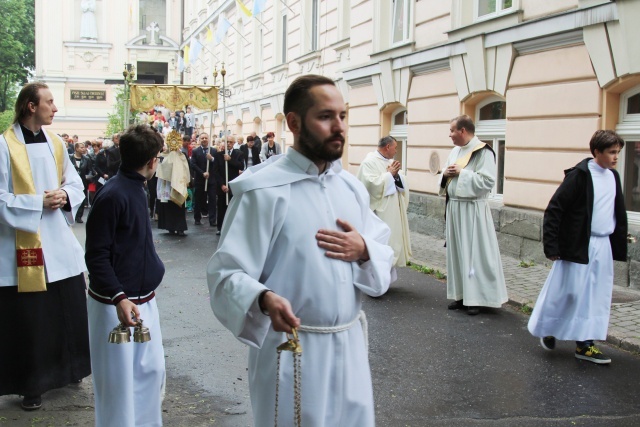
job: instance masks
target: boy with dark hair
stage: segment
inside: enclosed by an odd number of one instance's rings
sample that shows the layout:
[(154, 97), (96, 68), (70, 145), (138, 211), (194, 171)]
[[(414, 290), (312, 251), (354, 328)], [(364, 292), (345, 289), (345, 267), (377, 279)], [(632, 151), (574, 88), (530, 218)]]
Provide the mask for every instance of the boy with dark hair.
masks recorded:
[[(95, 402), (96, 426), (109, 425), (128, 426), (139, 425), (162, 426), (161, 409), (161, 393), (165, 379), (164, 355), (155, 290), (162, 281), (165, 269), (155, 250), (144, 187), (144, 182), (153, 176), (159, 163), (158, 156), (163, 146), (162, 137), (145, 124), (130, 127), (122, 136), (120, 141), (121, 165), (117, 175), (108, 181), (97, 193), (87, 220), (86, 259), (90, 282), (88, 294), (89, 331)], [(108, 343), (109, 332), (120, 322), (128, 327), (135, 326), (138, 320), (144, 320), (144, 325), (149, 328), (152, 339), (148, 342), (117, 345)]]
[(531, 334), (540, 338), (542, 348), (553, 351), (556, 339), (576, 341), (575, 357), (598, 364), (607, 364), (611, 362), (594, 344), (594, 340), (606, 340), (613, 286), (613, 260), (626, 261), (627, 253), (627, 217), (619, 175), (615, 169), (620, 151), (624, 146), (624, 142), (615, 132), (607, 130), (597, 130), (590, 141), (590, 148), (594, 158), (586, 158), (574, 167), (565, 171), (565, 178), (550, 201), (544, 215), (543, 232), (544, 254), (554, 263), (536, 304), (528, 325)]

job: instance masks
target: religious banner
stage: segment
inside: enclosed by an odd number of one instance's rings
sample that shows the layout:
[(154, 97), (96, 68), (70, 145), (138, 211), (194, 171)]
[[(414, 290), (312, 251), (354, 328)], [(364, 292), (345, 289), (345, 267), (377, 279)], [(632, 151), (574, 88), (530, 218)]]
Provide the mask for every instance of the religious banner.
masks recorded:
[(210, 111), (217, 110), (218, 88), (213, 86), (196, 86), (174, 85), (139, 85), (133, 84), (131, 87), (131, 106), (132, 110), (141, 110), (146, 111), (150, 110), (155, 106), (163, 106), (171, 110), (178, 110), (183, 109), (186, 105), (193, 106), (199, 109)]

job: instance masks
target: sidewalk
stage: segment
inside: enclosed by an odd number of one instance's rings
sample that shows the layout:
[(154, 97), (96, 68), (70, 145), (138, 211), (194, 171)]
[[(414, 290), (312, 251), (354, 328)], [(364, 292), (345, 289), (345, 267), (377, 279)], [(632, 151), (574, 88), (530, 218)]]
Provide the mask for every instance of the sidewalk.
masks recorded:
[[(640, 353), (640, 291), (614, 286), (613, 297), (607, 342), (632, 352)], [(520, 267), (521, 260), (502, 255), (502, 260), (506, 284), (508, 290), (509, 304), (519, 307), (525, 306), (533, 307), (550, 269), (542, 265), (535, 265), (528, 267)], [(412, 254), (412, 262), (427, 267), (446, 273), (446, 252), (443, 240), (415, 232), (411, 232)]]

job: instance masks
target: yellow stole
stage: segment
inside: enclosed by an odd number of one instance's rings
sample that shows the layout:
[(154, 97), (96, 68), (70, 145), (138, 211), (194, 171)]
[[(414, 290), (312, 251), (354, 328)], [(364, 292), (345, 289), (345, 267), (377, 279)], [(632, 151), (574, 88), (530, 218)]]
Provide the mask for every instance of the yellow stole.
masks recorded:
[[(38, 292), (47, 290), (42, 245), (39, 232), (32, 233), (16, 229), (16, 248), (18, 292)], [(8, 146), (10, 156), (11, 174), (13, 186), (13, 194), (18, 195), (26, 194), (35, 195), (36, 191), (26, 145), (18, 140), (13, 125), (3, 134)], [(57, 168), (59, 185), (63, 184), (62, 180), (64, 160), (64, 147), (54, 134), (47, 132), (49, 138), (54, 148), (54, 158)]]
[[(464, 156), (458, 159), (454, 162), (454, 164), (459, 165), (461, 169), (463, 169), (467, 166), (470, 161), (473, 154), (486, 146), (486, 143), (481, 142), (469, 152)], [(451, 181), (454, 177), (448, 177), (446, 182), (445, 189), (447, 188)]]

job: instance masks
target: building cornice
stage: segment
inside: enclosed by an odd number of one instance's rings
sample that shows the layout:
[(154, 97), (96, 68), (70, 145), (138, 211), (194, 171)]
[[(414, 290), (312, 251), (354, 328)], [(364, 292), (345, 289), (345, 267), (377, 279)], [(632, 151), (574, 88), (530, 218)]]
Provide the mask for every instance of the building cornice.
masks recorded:
[[(618, 20), (617, 7), (615, 3), (606, 3), (521, 23), (509, 28), (486, 33), (484, 37), (484, 48), (493, 47), (511, 43), (516, 44), (522, 49), (521, 53), (553, 48), (553, 47), (577, 44), (582, 37), (582, 27)], [(394, 70), (406, 67), (414, 67), (436, 61), (444, 60), (456, 55), (466, 54), (465, 41), (461, 40), (443, 44), (416, 52), (400, 55), (392, 59), (392, 66)], [(343, 71), (344, 80), (349, 81), (380, 73), (380, 68), (376, 66), (378, 62), (371, 61), (367, 63), (355, 66)]]

